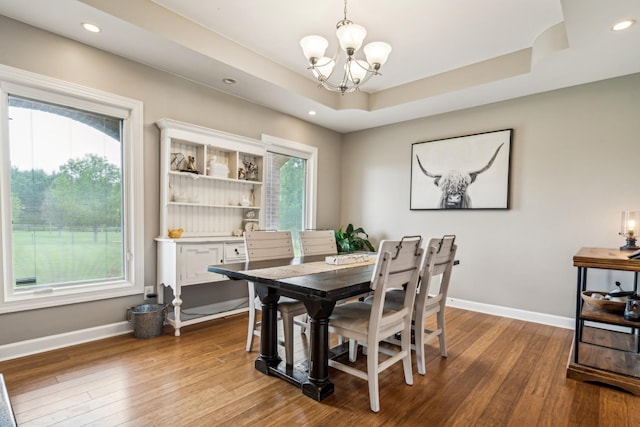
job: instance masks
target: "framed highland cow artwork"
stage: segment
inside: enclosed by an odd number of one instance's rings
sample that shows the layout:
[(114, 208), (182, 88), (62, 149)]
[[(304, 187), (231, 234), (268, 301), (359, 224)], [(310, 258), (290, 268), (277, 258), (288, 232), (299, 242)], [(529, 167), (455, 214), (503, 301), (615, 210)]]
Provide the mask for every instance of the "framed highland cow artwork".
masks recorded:
[(414, 143), (411, 150), (411, 173), (410, 210), (479, 209), (509, 209), (510, 159), (513, 128), (495, 131), (443, 139)]

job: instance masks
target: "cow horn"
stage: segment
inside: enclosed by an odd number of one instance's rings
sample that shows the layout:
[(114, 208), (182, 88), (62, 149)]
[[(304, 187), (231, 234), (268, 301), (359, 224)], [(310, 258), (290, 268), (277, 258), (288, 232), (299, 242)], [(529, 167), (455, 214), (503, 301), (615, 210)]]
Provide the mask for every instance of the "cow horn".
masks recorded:
[(417, 160), (420, 168), (425, 175), (432, 178), (435, 178), (435, 182), (434, 180), (435, 185), (438, 185), (440, 178), (441, 180), (442, 175), (437, 175), (431, 174), (423, 167), (419, 158), (417, 154), (416, 156)]
[(499, 151), (504, 144), (503, 142), (496, 150), (494, 154), (490, 160), (489, 160), (488, 164), (481, 169), (477, 171), (469, 173), (469, 174), (471, 178), (471, 183), (473, 183), (479, 174), (489, 169), (495, 160)]

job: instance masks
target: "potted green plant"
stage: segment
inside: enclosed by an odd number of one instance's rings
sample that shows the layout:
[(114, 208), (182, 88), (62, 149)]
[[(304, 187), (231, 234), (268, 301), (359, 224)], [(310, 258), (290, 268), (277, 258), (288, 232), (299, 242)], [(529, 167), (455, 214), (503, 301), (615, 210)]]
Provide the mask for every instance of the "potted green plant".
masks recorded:
[(348, 224), (344, 230), (340, 229), (335, 231), (336, 244), (339, 253), (346, 253), (358, 251), (368, 251), (375, 252), (374, 247), (368, 239), (368, 235), (362, 227), (355, 228), (352, 224)]

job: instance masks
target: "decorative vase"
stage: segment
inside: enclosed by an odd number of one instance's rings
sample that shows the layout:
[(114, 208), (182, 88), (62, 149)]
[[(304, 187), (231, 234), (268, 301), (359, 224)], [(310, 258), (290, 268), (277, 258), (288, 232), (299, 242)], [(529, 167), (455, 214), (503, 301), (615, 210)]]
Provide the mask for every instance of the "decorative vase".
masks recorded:
[(251, 170), (246, 173), (246, 179), (252, 181), (257, 181), (258, 179), (258, 175), (256, 170)]

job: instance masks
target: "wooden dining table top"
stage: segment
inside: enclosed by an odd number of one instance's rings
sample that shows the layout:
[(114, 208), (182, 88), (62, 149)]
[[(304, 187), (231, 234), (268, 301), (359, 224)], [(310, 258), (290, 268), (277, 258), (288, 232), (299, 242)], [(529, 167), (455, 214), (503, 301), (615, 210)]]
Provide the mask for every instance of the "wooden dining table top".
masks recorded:
[(375, 256), (369, 262), (341, 265), (331, 265), (326, 263), (323, 256), (312, 256), (237, 263), (221, 265), (212, 265), (208, 267), (209, 271), (225, 275), (230, 278), (251, 281), (279, 289), (282, 294), (293, 297), (325, 299), (335, 301), (360, 294), (368, 290), (375, 265)]

